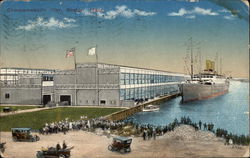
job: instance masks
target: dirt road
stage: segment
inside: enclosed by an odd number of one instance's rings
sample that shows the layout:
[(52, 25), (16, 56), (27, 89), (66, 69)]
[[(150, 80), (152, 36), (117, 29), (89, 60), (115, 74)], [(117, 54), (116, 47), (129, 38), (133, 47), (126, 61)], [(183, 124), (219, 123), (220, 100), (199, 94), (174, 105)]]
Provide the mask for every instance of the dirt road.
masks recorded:
[(41, 140), (37, 142), (13, 142), (11, 138), (11, 132), (5, 132), (1, 133), (2, 141), (7, 143), (7, 148), (4, 154), (6, 158), (34, 158), (37, 151), (41, 149), (41, 147), (55, 146), (58, 142), (62, 144), (64, 139), (69, 146), (74, 146), (71, 155), (72, 158), (116, 158), (120, 157), (133, 158), (152, 158), (175, 157), (241, 157), (245, 154), (248, 149), (246, 146), (238, 148), (233, 148), (230, 146), (225, 146), (223, 140), (216, 137), (210, 132), (200, 131), (196, 131), (190, 126), (183, 125), (176, 128), (173, 132), (169, 132), (162, 136), (158, 136), (156, 140), (148, 140), (144, 141), (141, 137), (133, 138), (132, 147), (132, 152), (127, 154), (123, 154), (112, 152), (107, 149), (108, 145), (112, 142), (112, 137), (108, 139), (105, 135), (101, 136), (94, 133), (87, 132), (83, 131), (71, 131), (65, 135), (61, 133), (57, 134), (47, 135), (40, 135)]

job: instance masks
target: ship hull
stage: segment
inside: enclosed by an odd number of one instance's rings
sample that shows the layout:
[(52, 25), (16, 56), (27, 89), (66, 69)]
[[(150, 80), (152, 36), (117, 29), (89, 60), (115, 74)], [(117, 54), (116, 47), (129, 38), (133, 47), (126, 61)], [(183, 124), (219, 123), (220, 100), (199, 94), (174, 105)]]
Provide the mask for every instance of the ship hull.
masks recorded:
[(182, 102), (188, 102), (198, 100), (203, 100), (216, 97), (222, 95), (226, 93), (228, 93), (229, 83), (224, 83), (208, 85), (203, 84), (191, 83), (181, 84), (182, 98)]

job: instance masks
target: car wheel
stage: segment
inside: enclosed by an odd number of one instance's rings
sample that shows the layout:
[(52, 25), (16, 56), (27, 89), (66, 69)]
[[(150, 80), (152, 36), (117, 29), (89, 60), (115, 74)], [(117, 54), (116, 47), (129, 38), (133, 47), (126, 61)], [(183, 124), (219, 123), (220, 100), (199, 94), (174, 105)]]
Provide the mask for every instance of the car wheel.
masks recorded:
[(62, 153), (61, 155), (60, 153), (59, 158), (65, 158), (65, 157)]
[(13, 137), (13, 139), (12, 137), (13, 141), (17, 141), (17, 137)]
[(108, 147), (108, 150), (113, 151), (113, 148), (110, 144)]
[(125, 153), (125, 149), (121, 149), (120, 151), (123, 155)]
[(41, 151), (38, 151), (36, 155), (37, 158), (44, 158), (44, 157)]
[(31, 141), (34, 142), (35, 142), (35, 138), (31, 138)]

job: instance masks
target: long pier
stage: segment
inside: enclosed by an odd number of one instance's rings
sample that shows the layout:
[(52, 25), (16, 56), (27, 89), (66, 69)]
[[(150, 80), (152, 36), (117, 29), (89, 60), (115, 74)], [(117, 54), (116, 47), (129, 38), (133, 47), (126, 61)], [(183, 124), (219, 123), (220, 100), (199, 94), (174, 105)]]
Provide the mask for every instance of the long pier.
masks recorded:
[(128, 109), (123, 110), (106, 116), (105, 118), (109, 120), (117, 121), (125, 119), (130, 116), (142, 111), (142, 110), (146, 105), (153, 104), (158, 104), (168, 100), (176, 97), (180, 95), (180, 93), (174, 93), (176, 94), (171, 94), (166, 96), (160, 97), (156, 99), (145, 102), (141, 104), (135, 106)]

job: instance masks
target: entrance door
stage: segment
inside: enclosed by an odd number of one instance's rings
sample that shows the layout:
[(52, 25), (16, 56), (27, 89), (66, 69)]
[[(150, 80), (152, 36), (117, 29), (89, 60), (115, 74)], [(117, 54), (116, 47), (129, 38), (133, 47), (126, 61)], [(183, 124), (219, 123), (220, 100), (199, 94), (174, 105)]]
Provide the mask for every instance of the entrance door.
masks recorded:
[(43, 105), (45, 105), (49, 102), (51, 101), (51, 95), (43, 95)]
[(61, 102), (65, 105), (71, 105), (71, 96), (69, 95), (61, 95), (60, 98), (60, 102)]

